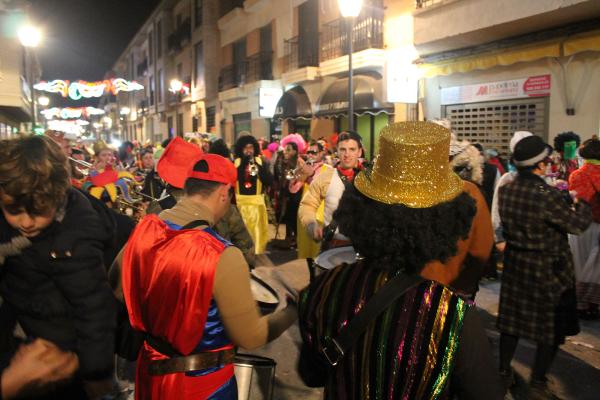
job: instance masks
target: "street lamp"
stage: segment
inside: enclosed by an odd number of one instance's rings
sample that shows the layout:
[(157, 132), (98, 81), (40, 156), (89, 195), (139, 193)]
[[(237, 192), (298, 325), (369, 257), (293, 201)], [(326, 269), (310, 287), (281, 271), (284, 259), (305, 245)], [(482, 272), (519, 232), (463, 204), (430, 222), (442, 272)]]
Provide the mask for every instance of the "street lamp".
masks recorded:
[(359, 15), (362, 8), (363, 0), (338, 0), (339, 9), (342, 15), (346, 20), (346, 24), (348, 28), (348, 32), (347, 36), (348, 40), (348, 58), (349, 60), (348, 65), (349, 70), (348, 74), (349, 78), (348, 89), (348, 122), (349, 130), (354, 130), (354, 112), (353, 89), (353, 69), (352, 65), (353, 43), (353, 31), (355, 19)]
[(31, 95), (32, 132), (37, 124), (37, 115), (34, 85), (33, 80), (33, 63), (32, 58), (27, 49), (37, 47), (41, 40), (41, 32), (36, 28), (30, 25), (27, 25), (20, 28), (17, 33), (19, 39), (25, 50), (24, 56), (27, 61), (29, 61), (29, 78), (28, 78)]
[(28, 47), (37, 47), (41, 39), (41, 32), (36, 28), (30, 25), (22, 26), (18, 31), (18, 35), (19, 39), (23, 46)]
[(170, 91), (175, 94), (176, 94), (180, 93), (183, 88), (183, 82), (177, 79), (172, 79), (170, 82)]
[(38, 98), (38, 104), (44, 107), (46, 107), (49, 105), (50, 101), (50, 99), (46, 96), (42, 96)]

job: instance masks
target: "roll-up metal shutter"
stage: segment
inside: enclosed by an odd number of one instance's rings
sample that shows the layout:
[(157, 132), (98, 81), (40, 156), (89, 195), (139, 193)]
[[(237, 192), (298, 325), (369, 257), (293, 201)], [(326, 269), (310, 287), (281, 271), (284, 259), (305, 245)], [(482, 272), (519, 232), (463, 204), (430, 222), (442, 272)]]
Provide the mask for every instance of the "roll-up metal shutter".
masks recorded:
[(536, 98), (520, 99), (479, 103), (448, 105), (442, 107), (442, 113), (445, 118), (450, 120), (452, 129), (459, 139), (468, 140), (473, 143), (481, 143), (486, 149), (495, 148), (504, 156), (509, 155), (509, 142), (514, 132), (520, 130), (527, 130), (547, 140), (548, 134), (548, 97), (540, 97)]

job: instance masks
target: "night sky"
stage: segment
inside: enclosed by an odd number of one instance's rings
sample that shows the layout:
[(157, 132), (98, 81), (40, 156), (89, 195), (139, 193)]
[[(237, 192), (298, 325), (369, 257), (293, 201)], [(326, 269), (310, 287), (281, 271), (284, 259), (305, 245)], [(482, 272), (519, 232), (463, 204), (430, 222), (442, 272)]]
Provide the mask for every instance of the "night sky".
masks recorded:
[(43, 70), (43, 80), (57, 79), (94, 81), (103, 79), (104, 75), (112, 66), (138, 30), (153, 11), (159, 0), (31, 0), (32, 10), (35, 20), (40, 26), (44, 33), (43, 41), (37, 49)]

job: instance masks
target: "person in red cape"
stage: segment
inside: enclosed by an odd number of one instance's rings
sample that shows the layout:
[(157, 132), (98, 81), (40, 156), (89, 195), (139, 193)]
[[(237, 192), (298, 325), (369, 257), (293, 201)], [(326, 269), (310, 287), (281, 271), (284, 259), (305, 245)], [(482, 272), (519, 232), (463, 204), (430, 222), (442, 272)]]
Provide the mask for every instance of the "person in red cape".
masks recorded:
[(185, 194), (172, 209), (163, 211), (159, 216), (149, 214), (138, 226), (124, 249), (122, 264), (122, 290), (132, 327), (147, 334), (138, 359), (136, 381), (136, 400), (179, 399), (237, 399), (237, 388), (232, 364), (236, 346), (252, 349), (260, 346), (277, 337), (294, 322), (297, 316), (296, 305), (290, 304), (279, 312), (261, 317), (251, 293), (248, 267), (240, 250), (214, 232), (211, 227), (228, 211), (233, 186), (237, 180), (237, 171), (231, 162), (220, 156), (212, 154), (202, 154), (191, 164), (184, 187)]

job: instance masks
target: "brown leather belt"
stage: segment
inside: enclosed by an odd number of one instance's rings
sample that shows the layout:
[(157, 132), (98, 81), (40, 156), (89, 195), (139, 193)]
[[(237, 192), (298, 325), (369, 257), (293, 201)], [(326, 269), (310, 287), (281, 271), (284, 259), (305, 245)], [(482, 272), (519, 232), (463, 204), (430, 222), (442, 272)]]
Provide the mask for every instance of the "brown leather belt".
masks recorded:
[(215, 352), (206, 352), (194, 354), (188, 356), (168, 358), (169, 359), (151, 361), (148, 367), (148, 373), (153, 376), (187, 372), (219, 367), (223, 365), (232, 363), (235, 356), (235, 349), (229, 349)]

